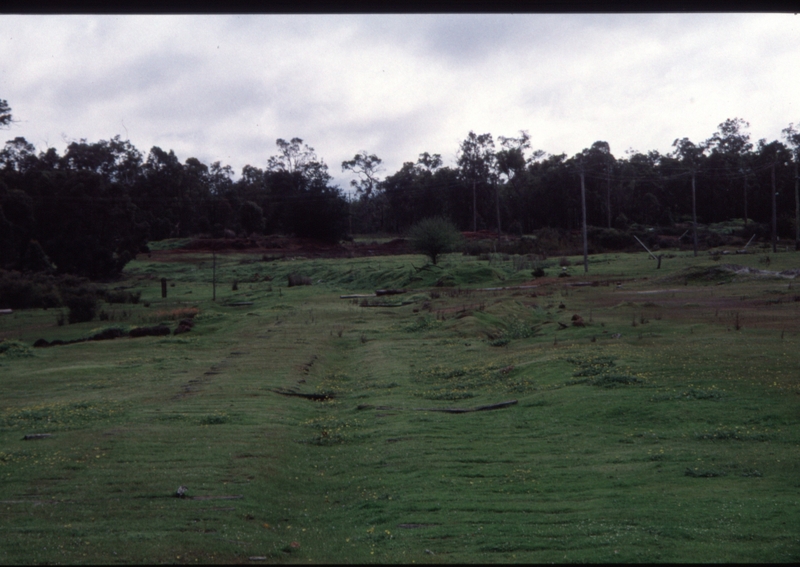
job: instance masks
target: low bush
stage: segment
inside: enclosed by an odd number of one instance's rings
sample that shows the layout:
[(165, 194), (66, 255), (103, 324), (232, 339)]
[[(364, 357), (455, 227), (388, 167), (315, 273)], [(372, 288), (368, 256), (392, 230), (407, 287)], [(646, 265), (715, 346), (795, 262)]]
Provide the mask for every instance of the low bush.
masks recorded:
[(22, 309), (58, 307), (62, 304), (57, 285), (57, 278), (43, 274), (22, 274), (16, 271), (0, 270), (0, 308)]
[(97, 310), (97, 295), (93, 289), (89, 287), (82, 287), (75, 289), (69, 290), (64, 293), (64, 303), (68, 309), (68, 322), (71, 324), (91, 321), (95, 318)]
[(98, 295), (108, 303), (111, 304), (138, 304), (141, 296), (141, 291), (132, 292), (120, 288), (112, 290), (103, 290), (98, 292)]
[(305, 285), (312, 285), (312, 281), (309, 277), (301, 275), (294, 273), (288, 275), (288, 287), (291, 287)]

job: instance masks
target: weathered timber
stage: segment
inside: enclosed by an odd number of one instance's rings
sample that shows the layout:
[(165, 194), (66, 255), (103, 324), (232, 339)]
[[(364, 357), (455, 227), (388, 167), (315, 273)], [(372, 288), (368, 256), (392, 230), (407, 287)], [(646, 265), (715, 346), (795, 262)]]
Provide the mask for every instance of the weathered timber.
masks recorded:
[(368, 303), (360, 305), (362, 307), (397, 307), (409, 305), (415, 302), (412, 301), (404, 301), (400, 303), (376, 303), (372, 304)]
[(307, 399), (314, 401), (324, 401), (334, 399), (335, 395), (331, 393), (303, 393), (285, 389), (271, 389), (271, 391), (280, 395), (288, 396), (299, 397)]
[(189, 497), (186, 499), (195, 500), (231, 500), (242, 499), (244, 495), (225, 495), (221, 496), (197, 496)]
[(517, 404), (518, 400), (511, 400), (494, 404), (480, 406), (473, 408), (415, 408), (415, 411), (432, 411), (448, 413), (467, 413), (481, 411), (485, 411), (505, 408)]
[(407, 289), (384, 289), (380, 290), (376, 290), (375, 295), (378, 296), (391, 295), (402, 294), (407, 293)]

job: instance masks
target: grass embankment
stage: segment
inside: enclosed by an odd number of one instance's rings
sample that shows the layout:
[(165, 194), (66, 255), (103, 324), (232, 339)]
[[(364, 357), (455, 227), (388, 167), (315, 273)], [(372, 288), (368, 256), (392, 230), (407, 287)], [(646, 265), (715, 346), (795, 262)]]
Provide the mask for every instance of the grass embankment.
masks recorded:
[[(588, 277), (571, 265), (572, 278), (540, 278), (538, 288), (487, 292), (474, 289), (531, 284), (530, 271), (517, 259), (483, 261), (454, 255), (427, 269), (421, 256), (263, 262), (246, 255), (218, 256), (217, 303), (211, 303), (211, 257), (199, 254), (171, 262), (133, 262), (123, 283), (143, 292), (140, 304), (106, 308), (115, 320), (57, 327), (55, 311), (31, 310), (0, 318), (0, 336), (8, 339), (0, 362), (0, 563), (249, 562), (251, 557), (277, 562), (797, 561), (800, 555), (798, 492), (800, 312), (793, 280), (735, 276), (713, 269), (721, 263), (684, 254), (664, 260), (661, 271), (644, 254), (593, 256)], [(31, 349), (33, 340), (84, 337), (112, 325), (176, 324), (180, 309), (199, 308), (192, 332), (176, 336), (113, 340)], [(339, 299), (339, 295), (408, 286), (410, 293), (379, 298)], [(514, 399), (519, 403), (504, 409), (456, 414), (428, 410), (475, 407)], [(770, 270), (799, 267), (797, 253), (772, 254)], [(285, 287), (289, 272), (311, 277), (312, 286)], [(735, 256), (736, 263), (765, 268), (757, 255)], [(166, 300), (160, 298), (160, 276), (175, 284)], [(325, 402), (275, 392), (327, 395)], [(561, 271), (556, 261), (547, 261), (549, 277)], [(22, 440), (35, 432), (53, 434), (40, 440)], [(190, 499), (171, 496), (183, 484)], [(597, 286), (567, 286), (596, 280)], [(585, 326), (571, 324), (577, 313)]]

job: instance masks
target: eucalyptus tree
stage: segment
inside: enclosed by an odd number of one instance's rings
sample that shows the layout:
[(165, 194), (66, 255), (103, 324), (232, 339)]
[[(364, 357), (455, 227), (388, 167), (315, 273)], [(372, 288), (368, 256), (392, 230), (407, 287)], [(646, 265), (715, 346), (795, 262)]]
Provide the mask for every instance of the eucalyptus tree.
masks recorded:
[[(773, 252), (777, 252), (778, 228), (778, 210), (782, 209), (787, 200), (784, 194), (780, 193), (779, 188), (787, 184), (788, 180), (789, 165), (793, 158), (792, 151), (785, 145), (778, 141), (767, 142), (764, 138), (758, 141), (756, 163), (758, 169), (764, 173), (769, 172), (769, 182), (763, 184), (769, 187), (771, 215), (771, 240)], [(781, 207), (778, 203), (780, 197)]]
[[(526, 170), (526, 163), (525, 151), (530, 149), (530, 136), (527, 131), (520, 131), (518, 137), (508, 137), (502, 136), (498, 137), (502, 149), (496, 153), (495, 158), (496, 177), (505, 176), (505, 186), (510, 199), (516, 206), (513, 210), (520, 215), (524, 213), (525, 207), (521, 178), (525, 176)], [(498, 183), (495, 183), (495, 194), (498, 231), (500, 231), (500, 204)], [(523, 223), (516, 220), (520, 230), (522, 230)]]
[(782, 130), (782, 134), (788, 145), (793, 151), (792, 162), (793, 160), (795, 203), (795, 249), (800, 251), (800, 175), (798, 171), (798, 166), (800, 162), (800, 132), (795, 128), (793, 123), (790, 123), (788, 127)]
[[(384, 226), (386, 206), (386, 199), (382, 194), (379, 173), (383, 170), (381, 166), (382, 161), (376, 154), (368, 154), (365, 150), (355, 154), (354, 159), (342, 161), (342, 172), (349, 171), (356, 175), (357, 179), (350, 180), (351, 185), (359, 196), (365, 213), (365, 222), (368, 232), (376, 229), (383, 230)], [(381, 211), (380, 218), (377, 227), (373, 225), (375, 210)]]
[(8, 103), (6, 99), (0, 99), (0, 128), (5, 128), (13, 122), (13, 116), (11, 110), (12, 110)]
[(473, 231), (477, 231), (478, 205), (478, 195), (477, 191), (478, 185), (487, 186), (491, 184), (496, 159), (494, 142), (491, 133), (477, 135), (471, 130), (466, 139), (462, 141), (459, 147), (457, 162), (462, 178), (472, 186)]
[(719, 220), (735, 216), (735, 210), (732, 206), (733, 200), (726, 197), (736, 182), (741, 179), (743, 183), (743, 215), (746, 224), (748, 217), (748, 181), (749, 165), (752, 159), (751, 151), (754, 145), (750, 142), (750, 135), (746, 130), (751, 125), (746, 121), (740, 118), (729, 119), (718, 125), (718, 130), (708, 139), (703, 144), (708, 153), (707, 175), (713, 180), (710, 189), (715, 195), (715, 217)]
[(699, 146), (690, 141), (687, 137), (675, 140), (672, 145), (675, 149), (672, 155), (681, 162), (687, 172), (691, 174), (692, 215), (693, 231), (693, 242), (694, 256), (697, 256), (698, 252), (696, 183), (696, 177), (698, 169), (701, 165), (704, 155), (705, 150), (704, 146)]

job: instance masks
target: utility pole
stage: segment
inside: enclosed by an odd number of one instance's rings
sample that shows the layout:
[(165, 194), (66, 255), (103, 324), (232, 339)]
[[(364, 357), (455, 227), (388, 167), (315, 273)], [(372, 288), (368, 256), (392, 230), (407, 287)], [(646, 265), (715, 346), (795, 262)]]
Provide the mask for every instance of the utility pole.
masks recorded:
[(698, 253), (698, 244), (697, 225), (696, 202), (696, 173), (693, 168), (692, 172), (692, 205), (693, 227), (693, 240), (694, 256), (697, 257)]
[(584, 172), (581, 164), (580, 176), (581, 182), (582, 217), (582, 231), (583, 243), (584, 269), (585, 273), (588, 273), (588, 251), (587, 228), (586, 198)]
[(796, 151), (794, 163), (795, 185), (795, 199), (796, 203), (795, 214), (795, 226), (796, 230), (795, 247), (796, 250), (800, 250), (800, 176), (798, 176), (798, 160), (800, 160), (800, 147)]
[(776, 195), (776, 181), (775, 170), (777, 162), (777, 154), (774, 162), (773, 162), (771, 170), (772, 207), (772, 243), (773, 253), (777, 253), (777, 218)]
[(499, 202), (499, 188), (496, 180), (493, 180), (494, 190), (495, 188), (496, 206), (497, 228), (498, 234), (498, 238), (500, 238), (502, 234), (501, 229), (501, 222)]
[(744, 201), (744, 226), (747, 227), (748, 221), (747, 193), (747, 175), (744, 169), (740, 167), (740, 171), (743, 175), (744, 189), (743, 193)]
[(476, 206), (477, 208), (476, 185), (476, 181), (473, 177), (472, 183), (473, 189), (473, 232), (477, 232), (477, 211)]
[(611, 177), (610, 162), (607, 166), (607, 204), (606, 202), (607, 210), (607, 219), (608, 229), (612, 228), (611, 198)]

